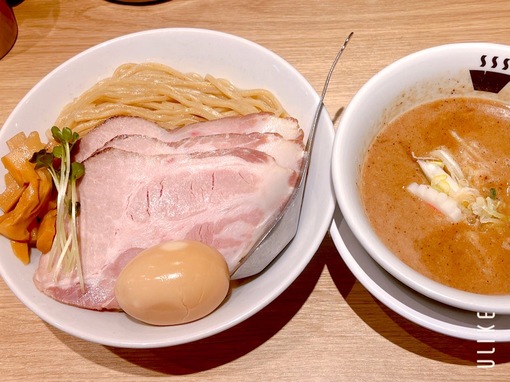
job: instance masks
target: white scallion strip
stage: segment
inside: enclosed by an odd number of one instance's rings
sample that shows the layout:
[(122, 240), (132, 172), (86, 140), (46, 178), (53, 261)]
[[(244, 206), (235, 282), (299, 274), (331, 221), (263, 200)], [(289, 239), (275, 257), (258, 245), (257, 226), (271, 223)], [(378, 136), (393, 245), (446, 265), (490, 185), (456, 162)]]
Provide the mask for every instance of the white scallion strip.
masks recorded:
[(480, 162), (484, 159), (480, 156), (480, 151), (479, 147), (475, 144), (469, 144), (462, 138), (458, 135), (458, 133), (452, 130), (453, 131), (450, 131), (451, 136), (456, 140), (463, 149), (469, 155), (473, 161), (477, 161)]
[(433, 187), (437, 190), (445, 193), (449, 195), (457, 193), (459, 189), (459, 184), (447, 173), (441, 168), (443, 167), (434, 162), (425, 161), (418, 159), (417, 162), (425, 175)]
[(451, 154), (445, 149), (441, 148), (433, 151), (430, 154), (431, 156), (440, 160), (444, 164), (454, 180), (458, 183), (461, 183), (465, 178), (462, 170)]
[(429, 204), (441, 212), (446, 216), (454, 223), (460, 222), (464, 217), (462, 210), (458, 206), (456, 200), (448, 196), (445, 192), (440, 192), (428, 185), (420, 185), (414, 182), (407, 187), (407, 190), (425, 202)]

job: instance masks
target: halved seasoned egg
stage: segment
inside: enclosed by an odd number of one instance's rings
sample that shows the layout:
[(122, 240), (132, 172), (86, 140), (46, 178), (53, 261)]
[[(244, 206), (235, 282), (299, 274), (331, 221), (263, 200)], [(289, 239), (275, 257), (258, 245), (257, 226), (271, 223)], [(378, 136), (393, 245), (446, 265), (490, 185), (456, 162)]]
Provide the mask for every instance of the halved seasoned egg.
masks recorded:
[(190, 322), (208, 315), (220, 305), (228, 294), (230, 283), (228, 267), (222, 255), (215, 249), (203, 243), (196, 241), (183, 240), (165, 242), (142, 251), (126, 265), (117, 279), (115, 287), (115, 294), (120, 307), (129, 315), (141, 321), (154, 325), (172, 325)]

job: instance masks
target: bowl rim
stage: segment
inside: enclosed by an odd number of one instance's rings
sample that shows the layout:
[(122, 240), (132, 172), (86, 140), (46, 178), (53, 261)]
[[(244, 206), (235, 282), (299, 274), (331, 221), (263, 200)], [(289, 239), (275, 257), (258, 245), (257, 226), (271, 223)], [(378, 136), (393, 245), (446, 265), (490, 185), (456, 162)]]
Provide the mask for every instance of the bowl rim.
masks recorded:
[[(369, 79), (356, 93), (344, 111), (335, 134), (333, 149), (331, 170), (336, 199), (344, 219), (355, 236), (372, 258), (384, 269), (394, 277), (412, 289), (432, 299), (457, 308), (473, 311), (484, 312), (492, 312), (500, 314), (510, 314), (510, 295), (487, 295), (464, 291), (442, 284), (423, 275), (404, 263), (383, 244), (372, 229), (364, 212), (360, 213), (359, 208), (353, 208), (353, 203), (358, 207), (363, 205), (358, 197), (359, 205), (354, 201), (351, 192), (353, 185), (343, 180), (347, 168), (351, 168), (343, 156), (343, 147), (349, 140), (349, 124), (352, 119), (356, 118), (364, 103), (365, 97), (378, 88), (390, 76), (401, 68), (409, 68), (417, 63), (425, 62), (447, 53), (450, 57), (454, 54), (478, 51), (480, 49), (502, 49), (510, 55), (510, 46), (495, 43), (473, 42), (445, 44), (424, 49), (405, 56), (389, 64)], [(390, 104), (392, 100), (387, 100), (386, 107)], [(354, 187), (357, 187), (358, 179), (356, 179)]]

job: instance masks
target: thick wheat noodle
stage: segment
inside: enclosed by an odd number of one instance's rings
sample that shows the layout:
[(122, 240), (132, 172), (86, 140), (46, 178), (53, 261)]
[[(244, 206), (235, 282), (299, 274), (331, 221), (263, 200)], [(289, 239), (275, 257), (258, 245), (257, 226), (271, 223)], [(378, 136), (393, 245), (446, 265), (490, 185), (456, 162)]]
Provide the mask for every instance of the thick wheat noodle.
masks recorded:
[(201, 76), (195, 73), (186, 74), (164, 65), (155, 63), (125, 64), (117, 68), (112, 77), (100, 81), (65, 107), (54, 124), (60, 127), (68, 127), (83, 135), (108, 118), (119, 115), (141, 117), (155, 122), (167, 129), (178, 128), (191, 123), (221, 118), (227, 116), (243, 115), (259, 112), (271, 112), (278, 116), (288, 116), (280, 103), (272, 93), (263, 89), (242, 90), (237, 88), (228, 80), (216, 78), (211, 75)]

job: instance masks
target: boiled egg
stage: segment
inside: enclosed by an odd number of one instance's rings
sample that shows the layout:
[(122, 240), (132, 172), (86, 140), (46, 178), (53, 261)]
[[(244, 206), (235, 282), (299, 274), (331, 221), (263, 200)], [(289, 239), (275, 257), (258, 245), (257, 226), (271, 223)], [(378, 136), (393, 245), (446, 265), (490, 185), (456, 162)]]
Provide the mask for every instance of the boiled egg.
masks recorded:
[(121, 308), (129, 315), (143, 322), (154, 325), (173, 325), (185, 323), (197, 320), (213, 312), (223, 301), (228, 293), (230, 285), (230, 277), (228, 267), (223, 256), (214, 248), (198, 241), (183, 240), (165, 242), (144, 250), (129, 262), (121, 272), (116, 282), (115, 289), (115, 296)]

